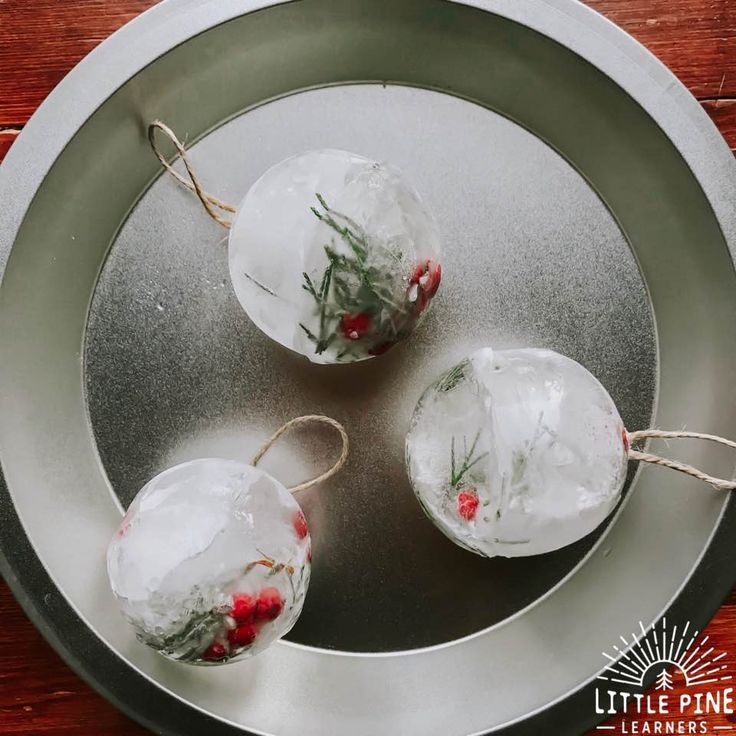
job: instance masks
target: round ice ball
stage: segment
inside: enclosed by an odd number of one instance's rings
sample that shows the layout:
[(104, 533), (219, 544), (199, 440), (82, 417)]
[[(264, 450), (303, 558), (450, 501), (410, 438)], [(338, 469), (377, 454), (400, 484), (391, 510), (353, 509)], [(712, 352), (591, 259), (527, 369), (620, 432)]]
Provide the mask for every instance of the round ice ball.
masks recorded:
[(439, 233), (434, 219), (412, 187), (398, 169), (340, 150), (317, 150), (298, 155), (276, 164), (254, 183), (240, 205), (231, 228), (229, 240), (229, 266), (233, 286), (240, 303), (257, 327), (277, 342), (317, 363), (355, 362), (381, 354), (412, 333), (439, 287), (441, 275)]
[(292, 628), (302, 609), (310, 575), (311, 545), (305, 517), (291, 494), (271, 476), (243, 462), (220, 459), (200, 459), (174, 466), (155, 477), (138, 493), (108, 547), (107, 565), (110, 584), (125, 617), (133, 625), (139, 640), (171, 659), (196, 664), (216, 664), (247, 658), (262, 651)]
[(481, 555), (512, 557), (546, 553), (572, 543), (591, 532), (615, 509), (627, 472), (627, 441), (623, 423), (610, 396), (596, 378), (577, 362), (549, 350), (527, 349), (496, 351), (485, 347), (441, 376), (422, 396), (416, 407), (406, 442), (407, 466), (413, 488), (428, 517), (455, 543)]

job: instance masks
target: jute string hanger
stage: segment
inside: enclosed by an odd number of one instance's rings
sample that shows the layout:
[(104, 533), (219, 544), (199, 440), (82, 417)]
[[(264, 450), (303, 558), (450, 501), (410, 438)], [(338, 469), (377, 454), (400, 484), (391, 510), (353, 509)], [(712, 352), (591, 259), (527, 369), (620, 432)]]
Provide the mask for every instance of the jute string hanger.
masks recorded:
[[(230, 228), (232, 221), (222, 216), (219, 212), (235, 213), (235, 207), (206, 192), (192, 165), (183, 144), (169, 127), (158, 119), (148, 126), (148, 138), (153, 151), (161, 164), (180, 184), (196, 195), (211, 218), (226, 228)], [(345, 464), (349, 451), (349, 439), (346, 431), (340, 423), (326, 415), (307, 415), (292, 419), (279, 428), (263, 445), (251, 460), (251, 464), (255, 467), (279, 438), (293, 428), (312, 423), (323, 423), (337, 430), (340, 435), (342, 443), (340, 455), (334, 464), (326, 471), (313, 479), (289, 488), (292, 493), (302, 491), (327, 480), (338, 472)], [(189, 177), (188, 181), (172, 167), (157, 147), (155, 136), (156, 129), (162, 131), (176, 147), (177, 155), (182, 161)]]
[(324, 415), (305, 415), (290, 420), (283, 425), (267, 439), (249, 463), (255, 467), (269, 450), (278, 440), (284, 434), (295, 428), (314, 423), (322, 423), (335, 429), (341, 437), (341, 453), (333, 465), (325, 472), (312, 479), (293, 486), (288, 489), (292, 494), (302, 491), (325, 481), (333, 476), (345, 465), (349, 452), (349, 440), (346, 430), (338, 421)]
[[(306, 415), (292, 419), (284, 424), (270, 436), (252, 458), (250, 464), (255, 467), (280, 437), (295, 428), (314, 423), (321, 423), (336, 429), (341, 438), (341, 452), (337, 460), (328, 470), (312, 479), (288, 488), (292, 494), (302, 491), (321, 483), (338, 473), (345, 463), (349, 453), (349, 440), (346, 430), (338, 421), (324, 415)], [(268, 558), (262, 558), (249, 563), (246, 573), (251, 567), (260, 565), (269, 568), (274, 568), (275, 562)], [(294, 571), (293, 566), (286, 564), (285, 568), (291, 576)]]
[(669, 431), (653, 429), (628, 432), (628, 439), (630, 446), (628, 450), (628, 457), (632, 460), (649, 463), (669, 468), (689, 475), (709, 484), (718, 490), (736, 490), (736, 481), (718, 478), (705, 473), (690, 465), (646, 452), (636, 450), (631, 447), (634, 443), (648, 439), (679, 439), (684, 438), (705, 440), (710, 441), (736, 449), (736, 442), (727, 439), (719, 436), (695, 432), (681, 431)]
[[(148, 137), (152, 150), (165, 170), (176, 179), (179, 183), (197, 196), (209, 216), (225, 228), (231, 228), (232, 221), (223, 216), (221, 212), (234, 214), (237, 208), (225, 202), (205, 191), (201, 182), (194, 170), (184, 146), (175, 134), (166, 124), (159, 120), (155, 120), (148, 126)], [(173, 144), (177, 151), (177, 155), (182, 161), (189, 177), (189, 181), (176, 171), (166, 159), (157, 147), (156, 138), (156, 130), (163, 132)]]
[[(155, 120), (148, 126), (148, 136), (151, 148), (164, 169), (183, 186), (196, 195), (209, 216), (225, 228), (231, 228), (232, 221), (220, 213), (235, 214), (236, 208), (206, 191), (195, 171), (183, 144), (172, 130), (160, 120)], [(711, 441), (736, 449), (736, 442), (719, 436), (696, 432), (649, 429), (626, 433), (629, 459), (661, 466), (689, 475), (711, 485), (718, 490), (736, 490), (736, 481), (714, 477), (690, 465), (646, 452), (633, 449), (633, 444), (650, 439), (697, 439)], [(287, 423), (270, 438), (251, 463), (255, 465), (275, 441), (292, 426), (312, 420), (324, 421), (339, 430), (343, 438), (343, 451), (335, 466), (320, 477), (291, 489), (295, 492), (320, 482), (337, 472), (345, 462), (348, 447), (347, 436), (341, 425), (328, 417), (320, 416), (298, 418)], [(156, 142), (156, 130), (165, 134), (174, 146), (177, 153), (173, 160), (180, 157), (189, 177), (188, 180), (175, 170), (159, 149)]]

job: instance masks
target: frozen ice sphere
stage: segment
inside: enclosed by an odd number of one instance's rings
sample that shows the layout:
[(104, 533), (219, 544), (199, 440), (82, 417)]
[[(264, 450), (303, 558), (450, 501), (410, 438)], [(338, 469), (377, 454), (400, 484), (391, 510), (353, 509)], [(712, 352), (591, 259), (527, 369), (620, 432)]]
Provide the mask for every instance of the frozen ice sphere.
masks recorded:
[(352, 362), (379, 355), (411, 333), (438, 289), (441, 273), (438, 227), (416, 192), (397, 169), (340, 150), (319, 150), (297, 155), (272, 167), (251, 187), (238, 209), (229, 236), (229, 265), (234, 291), (247, 314), (268, 337), (318, 363)]
[(299, 506), (285, 487), (266, 473), (242, 462), (220, 459), (200, 459), (174, 466), (155, 477), (138, 493), (110, 543), (106, 557), (110, 584), (125, 617), (133, 626), (140, 640), (171, 659), (197, 664), (215, 664), (256, 655), (291, 629), (302, 609), (310, 574), (311, 546), (306, 521)]
[(610, 514), (619, 499), (627, 469), (627, 442), (622, 421), (610, 396), (596, 378), (577, 362), (549, 350), (527, 349), (497, 351), (485, 347), (441, 376), (422, 396), (416, 407), (406, 442), (407, 466), (413, 488), (428, 517), (454, 542), (481, 555), (513, 557), (546, 553), (577, 541), (595, 529)]

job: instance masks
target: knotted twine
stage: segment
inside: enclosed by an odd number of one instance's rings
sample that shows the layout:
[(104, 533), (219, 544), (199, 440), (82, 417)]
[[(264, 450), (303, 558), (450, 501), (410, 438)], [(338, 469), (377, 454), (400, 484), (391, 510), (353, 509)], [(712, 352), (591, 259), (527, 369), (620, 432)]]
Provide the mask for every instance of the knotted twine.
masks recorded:
[[(184, 146), (173, 131), (166, 124), (159, 120), (154, 120), (148, 127), (148, 137), (152, 150), (164, 169), (186, 188), (197, 196), (210, 217), (226, 228), (231, 228), (232, 221), (225, 218), (217, 211), (236, 213), (235, 207), (206, 192), (192, 165)], [(332, 427), (338, 431), (342, 440), (341, 454), (332, 467), (322, 474), (311, 480), (288, 489), (293, 493), (309, 488), (330, 478), (342, 468), (346, 461), (349, 450), (349, 439), (344, 427), (334, 419), (323, 415), (308, 415), (295, 418), (286, 423), (269, 438), (251, 460), (251, 465), (256, 466), (271, 447), (281, 436), (293, 428), (315, 422), (320, 422)], [(160, 130), (170, 139), (183, 163), (189, 177), (189, 181), (177, 172), (158, 149), (155, 138), (156, 130)]]
[[(255, 467), (280, 437), (294, 428), (313, 423), (323, 423), (335, 429), (340, 435), (342, 442), (341, 453), (335, 463), (325, 472), (312, 479), (293, 486), (288, 489), (292, 494), (305, 490), (328, 479), (337, 473), (344, 465), (347, 459), (349, 451), (349, 440), (346, 430), (339, 422), (325, 415), (306, 415), (292, 419), (283, 425), (267, 439), (251, 460), (250, 464)], [(290, 577), (294, 574), (294, 567), (287, 563), (281, 563), (267, 557), (252, 561), (246, 567), (243, 574), (247, 574), (253, 567), (260, 566), (268, 568), (274, 572), (284, 569)]]
[[(186, 188), (197, 196), (210, 217), (226, 228), (230, 228), (232, 221), (225, 218), (217, 211), (236, 213), (235, 207), (206, 192), (192, 165), (183, 144), (169, 127), (160, 120), (154, 120), (148, 127), (148, 137), (152, 150), (165, 170)], [(345, 464), (349, 450), (349, 439), (344, 427), (334, 419), (323, 415), (307, 415), (292, 419), (281, 427), (268, 439), (251, 460), (251, 464), (255, 467), (277, 440), (285, 433), (296, 427), (311, 423), (323, 423), (334, 428), (339, 432), (342, 442), (341, 454), (331, 468), (313, 479), (288, 488), (293, 494), (323, 482), (337, 473)], [(158, 149), (155, 138), (156, 130), (160, 130), (170, 139), (183, 163), (189, 177), (189, 182), (175, 170)]]
[(271, 437), (267, 439), (249, 463), (255, 467), (280, 437), (294, 428), (313, 423), (323, 423), (335, 429), (341, 436), (342, 444), (340, 456), (328, 470), (312, 479), (293, 486), (288, 489), (291, 493), (297, 493), (325, 481), (337, 473), (344, 465), (347, 459), (349, 451), (349, 440), (346, 430), (339, 422), (325, 415), (306, 415), (292, 419), (279, 428)]
[(696, 478), (709, 484), (718, 490), (736, 490), (736, 481), (718, 478), (705, 473), (690, 465), (646, 452), (632, 449), (634, 443), (648, 439), (673, 439), (686, 438), (707, 440), (736, 449), (736, 442), (727, 439), (719, 436), (695, 432), (650, 429), (631, 432), (626, 434), (629, 444), (628, 457), (633, 460), (649, 463), (669, 468)]
[[(154, 153), (163, 167), (170, 174), (182, 185), (197, 196), (210, 217), (225, 228), (231, 228), (232, 221), (222, 216), (219, 211), (233, 214), (237, 211), (235, 207), (206, 192), (201, 182), (195, 172), (184, 146), (171, 129), (160, 120), (154, 120), (148, 127), (148, 139)], [(182, 160), (189, 177), (189, 181), (177, 172), (158, 149), (155, 138), (156, 129), (162, 131), (170, 140), (176, 148), (178, 157)]]

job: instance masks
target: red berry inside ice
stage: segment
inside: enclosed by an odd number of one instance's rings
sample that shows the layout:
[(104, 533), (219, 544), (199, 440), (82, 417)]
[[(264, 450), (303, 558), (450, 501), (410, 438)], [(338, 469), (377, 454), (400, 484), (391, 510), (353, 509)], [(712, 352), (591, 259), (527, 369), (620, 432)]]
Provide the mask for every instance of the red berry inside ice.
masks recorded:
[(225, 645), (219, 642), (213, 642), (203, 655), (203, 659), (207, 661), (220, 661), (224, 659), (228, 656), (228, 650)]
[(293, 521), (293, 526), (299, 540), (302, 540), (306, 538), (309, 532), (307, 522), (303, 512), (300, 510), (294, 514)]
[(418, 283), (423, 292), (427, 295), (428, 298), (432, 298), (436, 293), (439, 287), (441, 279), (441, 265), (432, 261), (427, 261), (425, 273), (419, 278)]
[(467, 521), (471, 521), (475, 519), (476, 514), (479, 504), (479, 500), (476, 491), (472, 489), (459, 492), (457, 499), (457, 509), (460, 516)]
[(256, 627), (252, 624), (244, 624), (238, 626), (228, 632), (228, 640), (233, 647), (239, 648), (248, 646), (254, 642), (258, 633)]
[(256, 619), (260, 621), (273, 621), (283, 612), (284, 602), (279, 590), (272, 587), (262, 589), (257, 600)]
[(426, 269), (426, 263), (423, 263), (416, 266), (414, 271), (410, 279), (410, 284), (418, 284), (420, 280), (425, 273)]
[[(441, 246), (438, 224), (411, 183), (398, 169), (344, 150), (310, 150), (272, 166), (252, 185), (239, 206), (229, 234), (229, 267), (235, 294), (255, 325), (273, 340), (319, 364), (349, 363), (367, 359), (374, 344), (407, 340), (416, 325), (415, 294), (407, 295), (408, 280), (417, 270), (415, 292), (419, 281), (440, 258)], [(274, 309), (278, 304), (283, 318), (274, 319)], [(433, 270), (427, 287), (430, 291), (435, 278)]]
[(256, 613), (256, 601), (252, 596), (245, 594), (235, 594), (232, 600), (232, 607), (230, 614), (238, 624), (251, 622), (254, 618)]
[(429, 303), (436, 293), (439, 287), (441, 279), (441, 266), (437, 261), (428, 260), (418, 265), (417, 265), (410, 279), (410, 285), (409, 299), (415, 304), (415, 312), (418, 316), (425, 310)]
[(422, 314), (428, 305), (430, 300), (427, 294), (423, 291), (417, 287), (413, 287), (417, 289), (417, 292), (414, 299), (414, 306), (416, 315), (418, 316)]
[(629, 441), (628, 434), (625, 428), (623, 428), (622, 431), (622, 439), (624, 448), (627, 453), (628, 453), (630, 445)]
[(423, 293), (432, 298), (436, 293), (439, 287), (441, 280), (441, 264), (432, 260), (429, 260), (417, 266), (414, 271), (410, 280), (410, 284), (417, 284)]
[(350, 340), (357, 340), (369, 333), (371, 331), (372, 323), (370, 316), (365, 313), (360, 313), (355, 315), (349, 314), (344, 314), (341, 320), (341, 330), (343, 335)]

